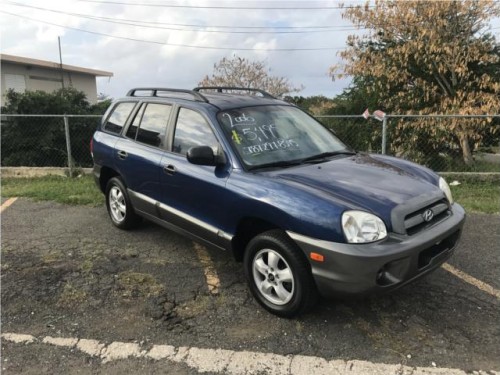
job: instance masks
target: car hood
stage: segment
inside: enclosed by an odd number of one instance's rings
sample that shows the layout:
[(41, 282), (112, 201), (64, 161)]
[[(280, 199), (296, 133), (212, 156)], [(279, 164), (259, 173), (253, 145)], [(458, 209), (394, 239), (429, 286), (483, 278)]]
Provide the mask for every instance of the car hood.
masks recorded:
[(394, 163), (387, 156), (383, 161), (366, 154), (357, 154), (349, 157), (341, 156), (327, 162), (316, 164), (309, 164), (296, 167), (272, 171), (265, 173), (270, 177), (283, 183), (303, 189), (314, 190), (316, 194), (332, 198), (337, 202), (341, 202), (350, 209), (360, 209), (372, 212), (390, 221), (390, 212), (396, 206), (420, 195), (434, 193), (439, 189), (432, 181), (429, 170), (411, 163), (402, 164), (393, 157)]

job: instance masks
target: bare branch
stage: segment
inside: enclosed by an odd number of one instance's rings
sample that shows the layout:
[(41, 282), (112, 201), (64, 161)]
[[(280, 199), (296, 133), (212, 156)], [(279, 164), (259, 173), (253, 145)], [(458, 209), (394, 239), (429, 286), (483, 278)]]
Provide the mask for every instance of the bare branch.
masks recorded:
[(265, 62), (261, 61), (250, 61), (244, 58), (239, 57), (235, 55), (232, 59), (222, 58), (219, 62), (214, 65), (214, 70), (211, 77), (206, 76), (203, 80), (199, 82), (199, 86), (227, 86), (251, 88), (256, 88), (264, 90), (275, 96), (280, 97), (284, 95), (301, 91), (304, 87), (303, 86), (295, 87), (286, 77), (272, 76), (268, 74), (267, 68)]

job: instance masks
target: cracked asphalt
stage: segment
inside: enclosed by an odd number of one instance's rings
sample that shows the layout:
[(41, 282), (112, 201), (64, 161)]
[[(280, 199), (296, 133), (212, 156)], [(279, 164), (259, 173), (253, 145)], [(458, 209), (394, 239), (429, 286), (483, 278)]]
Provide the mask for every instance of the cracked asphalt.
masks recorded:
[[(104, 207), (78, 207), (19, 199), (2, 213), (1, 311), (2, 331), (30, 334), (34, 336), (83, 337), (106, 342), (139, 342), (145, 347), (165, 343), (178, 347), (182, 346), (322, 357), (326, 359), (359, 360), (380, 363), (430, 367), (433, 362), (439, 367), (459, 368), (465, 371), (484, 370), (500, 370), (500, 301), (442, 269), (417, 282), (391, 294), (356, 300), (322, 301), (312, 313), (293, 320), (277, 318), (261, 309), (247, 289), (241, 264), (236, 263), (230, 253), (207, 250), (220, 280), (218, 295), (210, 293), (203, 268), (192, 241), (147, 222), (136, 230), (125, 232), (113, 227)], [(141, 359), (102, 364), (82, 354), (41, 345), (19, 346), (2, 340), (2, 368), (5, 373), (69, 373), (84, 369), (109, 373), (138, 372), (161, 373), (162, 369), (157, 362)], [(449, 264), (500, 290), (500, 215), (470, 214), (460, 244)], [(194, 373), (183, 364), (171, 364), (170, 374)]]

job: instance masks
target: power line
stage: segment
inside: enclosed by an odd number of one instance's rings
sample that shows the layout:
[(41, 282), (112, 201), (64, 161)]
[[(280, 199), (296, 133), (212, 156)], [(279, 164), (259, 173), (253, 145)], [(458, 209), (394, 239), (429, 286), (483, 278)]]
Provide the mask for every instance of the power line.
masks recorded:
[[(274, 27), (261, 28), (257, 31), (211, 30), (206, 30), (186, 29), (173, 27), (153, 26), (147, 24), (152, 23), (138, 20), (117, 19), (115, 18), (95, 16), (78, 13), (66, 12), (53, 9), (39, 7), (8, 1), (6, 1), (7, 4), (15, 6), (40, 10), (60, 14), (61, 14), (103, 22), (133, 26), (154, 29), (160, 29), (176, 31), (193, 32), (221, 33), (230, 34), (254, 34), (258, 33), (263, 34), (295, 34), (318, 33), (345, 31), (355, 31), (359, 29), (348, 25), (346, 28), (337, 30), (324, 28), (316, 30), (286, 31), (272, 31), (260, 30), (264, 29), (270, 30)], [(191, 27), (207, 28), (218, 27), (216, 26), (191, 25)], [(167, 23), (157, 23), (155, 24), (170, 25)]]
[(68, 13), (51, 9), (32, 6), (10, 1), (6, 1), (4, 2), (16, 6), (24, 7), (47, 11), (72, 15), (86, 17), (91, 17), (97, 20), (111, 20), (145, 24), (176, 26), (185, 27), (208, 28), (233, 29), (305, 29), (322, 29), (326, 30), (347, 29), (352, 29), (352, 26), (345, 25), (329, 26), (239, 26), (217, 25), (182, 24), (150, 21), (135, 20), (111, 17), (93, 16), (75, 13)]
[[(77, 0), (77, 1), (102, 4), (115, 5), (142, 6), (152, 7), (173, 8), (200, 9), (213, 9), (222, 10), (226, 9), (231, 10), (328, 10), (352, 8), (352, 6), (347, 7), (336, 5), (338, 6), (320, 6), (316, 7), (306, 6), (281, 7), (272, 6), (274, 7), (250, 6), (237, 7), (227, 6), (190, 5), (168, 4), (146, 3), (114, 1), (98, 0)], [(375, 6), (370, 6), (368, 7), (372, 8)], [(265, 2), (261, 3), (265, 5)]]
[(269, 48), (271, 49), (263, 48), (253, 48), (231, 47), (198, 46), (196, 45), (169, 43), (165, 42), (141, 39), (119, 36), (73, 27), (63, 25), (49, 22), (1, 10), (0, 13), (6, 14), (20, 18), (63, 28), (97, 35), (126, 40), (167, 46), (199, 49), (218, 50), (250, 51), (284, 52), (299, 51), (303, 51), (340, 50), (345, 48), (343, 47), (333, 47), (311, 48)]
[[(174, 24), (162, 22), (147, 21), (127, 19), (98, 16), (94, 16), (86, 14), (67, 12), (46, 8), (38, 7), (11, 1), (4, 1), (4, 3), (15, 6), (33, 9), (72, 16), (81, 18), (110, 23), (124, 25), (153, 29), (159, 29), (175, 31), (192, 32), (220, 33), (225, 34), (298, 34), (317, 33), (343, 31), (351, 31), (368, 30), (368, 27), (354, 27), (346, 25), (342, 26), (269, 26), (265, 27), (259, 26), (233, 26), (185, 24)], [(236, 31), (206, 30), (207, 28), (238, 29), (253, 29), (261, 31)], [(271, 29), (308, 29), (299, 31), (268, 31)], [(199, 29), (186, 29), (173, 27), (171, 26), (188, 27), (194, 27)], [(152, 26), (152, 25), (165, 25), (170, 27)], [(489, 30), (500, 29), (500, 27), (494, 27)]]

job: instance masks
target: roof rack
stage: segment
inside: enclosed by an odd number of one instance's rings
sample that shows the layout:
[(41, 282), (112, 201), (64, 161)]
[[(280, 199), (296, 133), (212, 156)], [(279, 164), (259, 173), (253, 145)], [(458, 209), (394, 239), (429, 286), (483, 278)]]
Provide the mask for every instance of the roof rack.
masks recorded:
[(215, 90), (220, 93), (224, 91), (222, 90), (231, 91), (247, 91), (256, 92), (260, 93), (263, 97), (267, 98), (276, 99), (276, 98), (264, 90), (253, 88), (237, 87), (223, 86), (209, 86), (205, 87), (197, 87), (193, 89), (193, 91), (198, 92), (201, 90)]
[[(188, 94), (193, 96), (194, 100), (207, 103), (209, 102), (207, 98), (197, 91), (193, 90), (167, 88), (145, 87), (135, 88), (128, 91), (127, 96), (145, 96), (160, 97), (157, 92)], [(150, 91), (152, 95), (136, 95), (136, 91)]]

